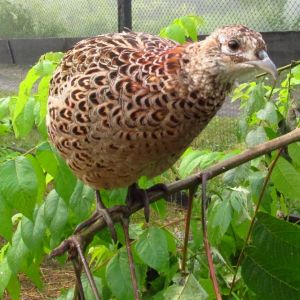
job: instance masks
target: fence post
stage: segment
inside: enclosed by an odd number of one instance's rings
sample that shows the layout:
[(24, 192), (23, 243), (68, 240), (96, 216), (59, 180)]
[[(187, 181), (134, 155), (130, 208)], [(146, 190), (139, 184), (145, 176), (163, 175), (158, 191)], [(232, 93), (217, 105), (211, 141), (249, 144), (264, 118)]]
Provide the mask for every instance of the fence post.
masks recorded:
[(131, 0), (118, 0), (118, 31), (121, 32), (124, 30), (124, 27), (131, 29), (132, 29), (132, 15), (131, 4)]

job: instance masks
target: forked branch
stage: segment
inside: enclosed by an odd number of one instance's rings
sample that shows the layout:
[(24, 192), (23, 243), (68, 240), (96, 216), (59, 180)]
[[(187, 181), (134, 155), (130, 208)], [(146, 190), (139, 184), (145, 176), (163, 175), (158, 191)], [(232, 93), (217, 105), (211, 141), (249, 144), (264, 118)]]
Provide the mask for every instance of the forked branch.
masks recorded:
[[(220, 162), (207, 169), (204, 171), (181, 180), (175, 181), (167, 186), (169, 193), (172, 194), (182, 190), (192, 188), (193, 186), (201, 183), (203, 173), (206, 174), (207, 179), (213, 178), (225, 172), (262, 155), (272, 152), (272, 151), (286, 146), (292, 143), (300, 140), (300, 128), (297, 128), (289, 133), (277, 138), (249, 149), (235, 156)], [(78, 237), (87, 244), (91, 241), (95, 234), (107, 226), (105, 221), (101, 216), (97, 221), (90, 226), (77, 233)], [(58, 256), (63, 254), (70, 249), (72, 238), (72, 237), (62, 242), (61, 245), (52, 251), (51, 256), (52, 257)], [(108, 209), (111, 217), (114, 222), (120, 222), (122, 217), (122, 213), (120, 213), (122, 207), (113, 207)], [(164, 197), (164, 193), (161, 191), (153, 191), (148, 194), (148, 198), (151, 204), (152, 203)], [(124, 206), (124, 210), (130, 215), (143, 208), (143, 202), (134, 202), (130, 208), (129, 206), (129, 212)]]
[[(190, 189), (190, 202), (189, 206), (191, 211), (193, 197), (195, 189), (200, 183), (203, 183), (202, 210), (202, 225), (204, 234), (205, 248), (207, 255), (210, 268), (210, 273), (217, 299), (221, 299), (221, 295), (218, 286), (212, 261), (211, 252), (206, 234), (205, 223), (205, 215), (206, 203), (205, 186), (206, 180), (213, 178), (225, 172), (262, 155), (266, 154), (300, 140), (300, 127), (291, 132), (280, 137), (249, 149), (240, 154), (219, 163), (197, 174), (184, 179), (172, 183), (167, 186), (169, 195), (185, 189)], [(51, 258), (63, 254), (66, 252), (72, 252), (72, 247), (74, 247), (74, 241), (81, 241), (85, 246), (92, 240), (95, 234), (107, 226), (103, 217), (99, 217), (97, 221), (74, 235), (63, 241), (60, 246), (52, 251)], [(143, 202), (134, 202), (130, 207), (124, 206), (116, 206), (109, 209), (109, 214), (114, 222), (121, 222), (123, 217), (122, 208), (128, 217), (137, 211), (143, 208)], [(77, 250), (84, 267), (87, 274), (96, 299), (100, 299), (95, 283), (82, 252), (80, 244), (76, 245)], [(164, 191), (152, 191), (147, 195), (150, 203), (154, 202), (165, 196)], [(131, 274), (135, 295), (135, 299), (139, 299), (138, 289), (134, 269), (132, 258), (130, 260), (132, 266), (131, 270)], [(183, 262), (182, 271), (185, 272), (186, 250), (187, 242), (183, 254), (184, 257)], [(188, 237), (189, 225), (187, 221), (186, 228), (186, 238)], [(77, 282), (78, 293), (82, 293), (82, 288)]]

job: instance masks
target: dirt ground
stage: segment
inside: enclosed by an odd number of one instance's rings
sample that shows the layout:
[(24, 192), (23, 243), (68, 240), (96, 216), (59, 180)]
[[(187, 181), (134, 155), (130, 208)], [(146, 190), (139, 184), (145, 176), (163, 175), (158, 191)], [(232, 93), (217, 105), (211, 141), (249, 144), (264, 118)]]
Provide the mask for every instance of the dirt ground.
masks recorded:
[(9, 65), (5, 65), (1, 64), (0, 67), (0, 90), (14, 92), (18, 90), (18, 87), (20, 83), (24, 78), (25, 77), (28, 70), (29, 70), (30, 66)]
[[(75, 282), (75, 277), (71, 263), (68, 263), (62, 266), (56, 262), (52, 261), (45, 264), (41, 267), (41, 271), (42, 281), (44, 282), (44, 286), (42, 290), (38, 290), (34, 285), (25, 275), (21, 274), (19, 277), (21, 284), (21, 300), (51, 300), (55, 299), (60, 296), (61, 292), (63, 288), (67, 289), (74, 286)], [(7, 294), (4, 298), (4, 300), (12, 300)]]

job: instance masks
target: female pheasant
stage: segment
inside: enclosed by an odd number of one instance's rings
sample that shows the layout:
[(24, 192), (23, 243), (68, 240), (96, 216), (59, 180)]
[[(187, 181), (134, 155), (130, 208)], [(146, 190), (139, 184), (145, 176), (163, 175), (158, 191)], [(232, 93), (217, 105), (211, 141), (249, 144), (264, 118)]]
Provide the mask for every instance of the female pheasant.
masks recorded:
[(204, 40), (199, 42), (188, 42), (182, 45), (170, 40), (143, 33), (126, 32), (101, 35), (81, 41), (65, 54), (51, 81), (48, 108), (47, 124), (49, 135), (54, 145), (78, 178), (96, 190), (103, 188), (108, 189), (131, 186), (133, 190), (137, 190), (135, 183), (142, 175), (153, 177), (160, 174), (174, 163), (197, 135), (202, 131), (219, 109), (236, 79), (259, 68), (276, 76), (276, 69), (266, 52), (266, 45), (259, 33), (241, 25), (221, 27)]

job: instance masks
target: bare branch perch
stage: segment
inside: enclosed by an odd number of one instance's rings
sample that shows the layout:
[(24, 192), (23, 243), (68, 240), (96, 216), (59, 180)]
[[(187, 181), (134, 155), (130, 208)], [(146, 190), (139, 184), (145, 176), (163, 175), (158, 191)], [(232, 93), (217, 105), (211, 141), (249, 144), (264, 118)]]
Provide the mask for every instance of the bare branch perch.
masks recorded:
[[(203, 173), (207, 174), (207, 179), (213, 178), (225, 172), (251, 160), (297, 141), (300, 141), (300, 127), (291, 132), (282, 136), (249, 149), (240, 154), (218, 163), (202, 172), (178, 181), (172, 183), (167, 186), (170, 194), (192, 187), (193, 185), (201, 183), (201, 177)], [(80, 236), (80, 239), (88, 244), (96, 233), (106, 227), (106, 223), (102, 217), (100, 217), (95, 223), (76, 234), (76, 235)], [(59, 246), (51, 252), (51, 257), (58, 256), (69, 250), (69, 245), (71, 245), (72, 237), (70, 237)], [(124, 206), (115, 207), (109, 208), (109, 212), (114, 222), (120, 222), (122, 215), (120, 212), (120, 208), (124, 208), (124, 212), (128, 213), (128, 208)], [(149, 193), (148, 197), (150, 202), (152, 203), (164, 197), (163, 192), (155, 191)], [(130, 215), (143, 208), (143, 202), (135, 202), (129, 209), (129, 215)]]

